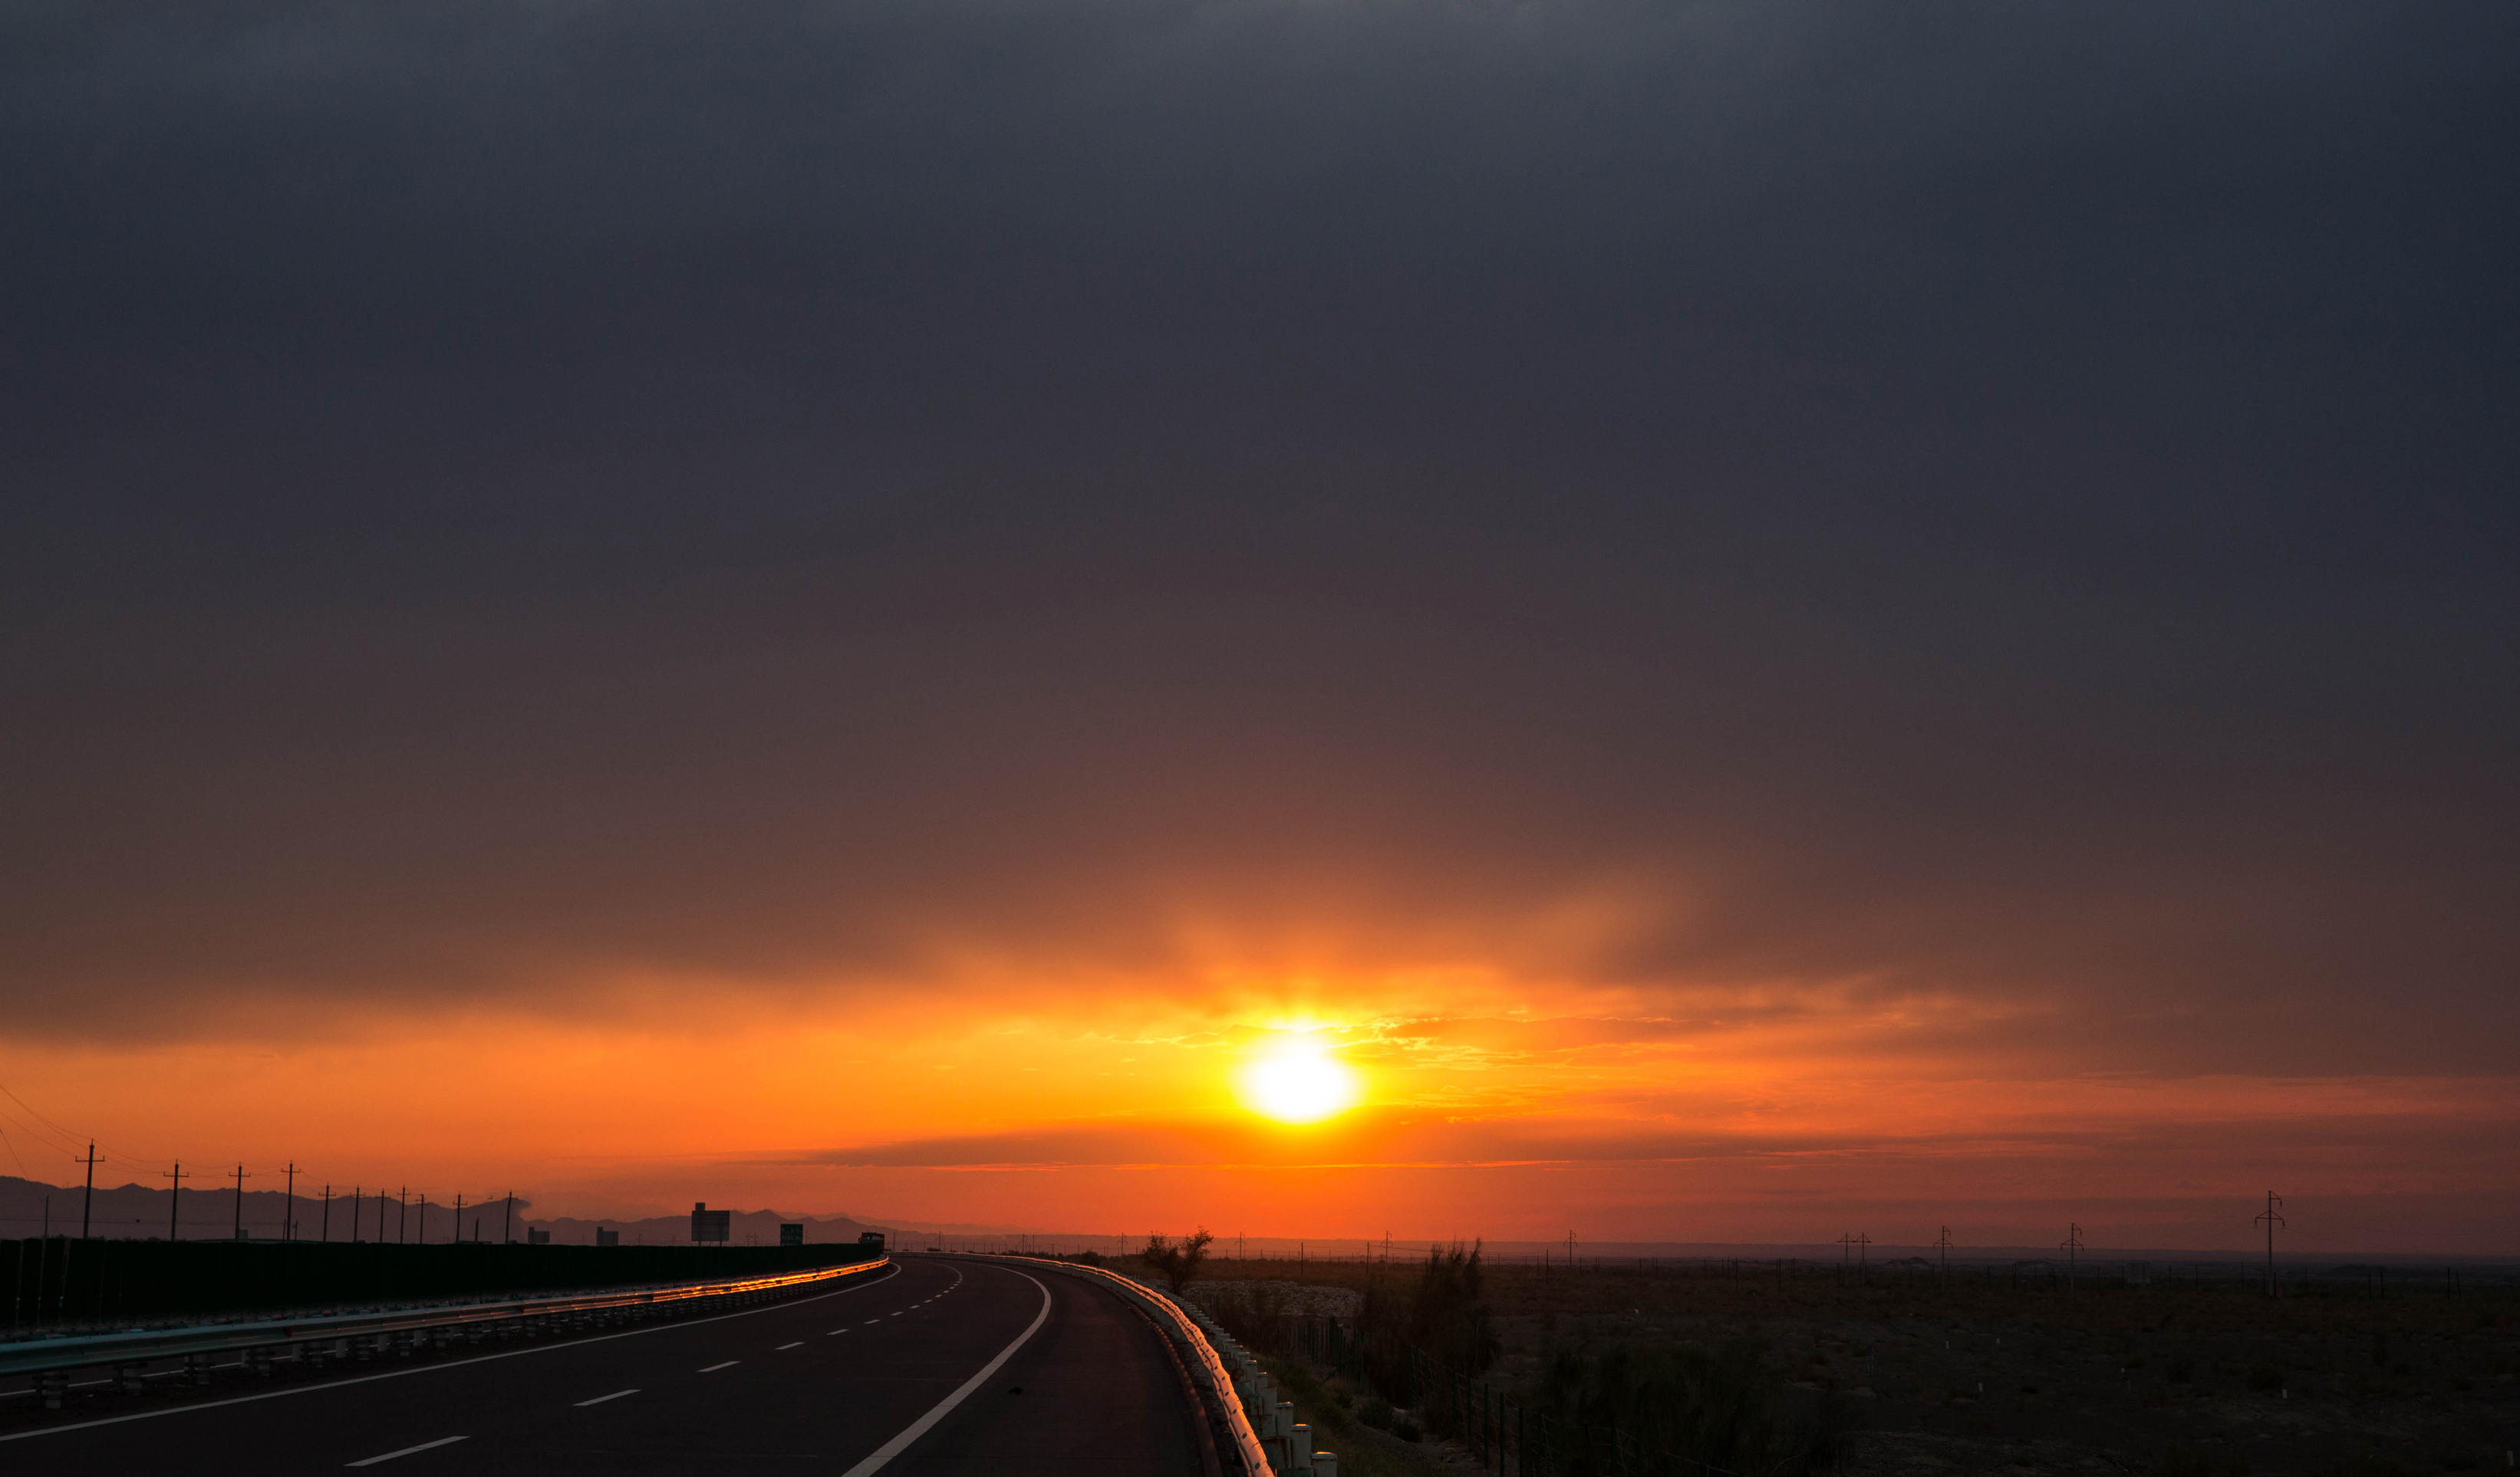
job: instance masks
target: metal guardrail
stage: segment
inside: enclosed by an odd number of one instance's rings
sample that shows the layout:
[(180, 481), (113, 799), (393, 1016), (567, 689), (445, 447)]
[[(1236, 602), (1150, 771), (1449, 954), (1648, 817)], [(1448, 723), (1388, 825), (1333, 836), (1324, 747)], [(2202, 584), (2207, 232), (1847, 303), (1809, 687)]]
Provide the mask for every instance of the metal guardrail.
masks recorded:
[(1192, 1316), (1213, 1338), (1230, 1367), (1238, 1367), (1241, 1376), (1234, 1383), (1238, 1394), (1264, 1409), (1264, 1427), (1253, 1429), (1264, 1470), (1273, 1463), (1268, 1452), (1276, 1449), (1275, 1469), (1285, 1477), (1337, 1477), (1336, 1455), (1315, 1449), (1311, 1426), (1297, 1422), (1292, 1403), (1279, 1399), (1260, 1361), (1231, 1338), (1203, 1310), (1193, 1310)]
[(1177, 1340), (1190, 1355), (1190, 1377), (1213, 1403), (1226, 1421), (1234, 1450), (1226, 1459), (1238, 1477), (1273, 1477), (1274, 1469), (1262, 1442), (1245, 1413), (1236, 1374), (1203, 1331), (1209, 1324), (1203, 1314), (1188, 1312), (1173, 1300), (1137, 1281), (1102, 1269), (1044, 1258), (1009, 1257), (1004, 1259), (1101, 1281), (1145, 1309), (1175, 1333)]
[(334, 1315), (0, 1343), (0, 1375), (54, 1372), (86, 1367), (127, 1365), (280, 1345), (312, 1343), (446, 1328), (531, 1327), (529, 1320), (669, 1308), (709, 1300), (769, 1295), (808, 1284), (867, 1274), (891, 1264), (887, 1257), (782, 1276), (708, 1280), (589, 1295), (518, 1299), (381, 1313)]

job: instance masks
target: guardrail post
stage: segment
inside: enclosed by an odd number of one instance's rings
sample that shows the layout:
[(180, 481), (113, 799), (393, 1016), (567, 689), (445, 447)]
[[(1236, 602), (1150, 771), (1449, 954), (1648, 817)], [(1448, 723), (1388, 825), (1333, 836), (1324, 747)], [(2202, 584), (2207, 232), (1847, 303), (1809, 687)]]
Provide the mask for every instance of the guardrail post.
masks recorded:
[(114, 1381), (119, 1391), (125, 1394), (140, 1394), (146, 1389), (142, 1372), (144, 1365), (140, 1363), (117, 1363), (113, 1367)]
[(196, 1386), (208, 1386), (212, 1381), (212, 1357), (207, 1354), (187, 1354), (184, 1359), (184, 1368), (187, 1383)]
[(57, 1410), (63, 1409), (68, 1385), (68, 1376), (67, 1370), (47, 1370), (36, 1373), (35, 1384), (44, 1409)]

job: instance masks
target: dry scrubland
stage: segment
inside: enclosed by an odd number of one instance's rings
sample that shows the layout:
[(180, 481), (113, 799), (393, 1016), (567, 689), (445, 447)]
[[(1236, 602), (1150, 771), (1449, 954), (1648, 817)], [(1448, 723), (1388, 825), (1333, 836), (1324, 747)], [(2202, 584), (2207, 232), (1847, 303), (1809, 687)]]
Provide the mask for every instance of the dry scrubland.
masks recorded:
[[(2352, 1474), (2503, 1471), (2520, 1435), (2520, 1297), (2507, 1289), (2275, 1299), (2234, 1288), (1998, 1285), (1875, 1275), (1868, 1284), (1823, 1275), (1710, 1275), (1693, 1269), (1541, 1268), (1483, 1267), (1481, 1284), (1497, 1351), (1485, 1380), (1521, 1401), (1614, 1353), (1751, 1348), (1784, 1387), (1842, 1409), (1851, 1429), (1833, 1465), (1846, 1474), (2010, 1473)], [(1416, 1265), (1210, 1261), (1192, 1291), (1205, 1301), (1262, 1294), (1269, 1303), (1350, 1316), (1372, 1284), (1405, 1294), (1420, 1274)], [(1356, 1424), (1368, 1398), (1341, 1379), (1325, 1387), (1282, 1358), (1300, 1409), (1360, 1477), (1434, 1470), (1462, 1460), (1432, 1440), (1411, 1446)]]

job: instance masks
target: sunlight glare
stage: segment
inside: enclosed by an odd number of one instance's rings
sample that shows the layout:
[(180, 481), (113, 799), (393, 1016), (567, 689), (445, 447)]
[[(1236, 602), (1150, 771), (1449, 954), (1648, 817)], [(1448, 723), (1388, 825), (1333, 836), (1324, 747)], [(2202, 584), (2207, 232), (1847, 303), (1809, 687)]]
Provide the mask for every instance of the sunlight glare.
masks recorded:
[(1312, 1123), (1336, 1115), (1353, 1104), (1358, 1095), (1355, 1074), (1317, 1050), (1298, 1043), (1244, 1069), (1242, 1087), (1246, 1103), (1254, 1112), (1288, 1123)]

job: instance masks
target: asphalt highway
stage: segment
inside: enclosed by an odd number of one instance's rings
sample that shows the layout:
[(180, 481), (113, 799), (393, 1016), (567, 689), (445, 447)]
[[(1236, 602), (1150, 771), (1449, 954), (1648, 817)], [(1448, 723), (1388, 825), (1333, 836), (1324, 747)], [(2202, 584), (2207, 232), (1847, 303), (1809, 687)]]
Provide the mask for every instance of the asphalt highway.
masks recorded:
[(828, 1293), (713, 1318), (548, 1341), (260, 1388), (234, 1370), (189, 1403), (117, 1409), (112, 1396), (87, 1399), (45, 1424), (19, 1419), (0, 1425), (0, 1469), (53, 1474), (379, 1472), (384, 1477), (465, 1474), (623, 1474), (810, 1473), (853, 1477), (1022, 1472), (1188, 1477), (1200, 1469), (1185, 1395), (1167, 1350), (1145, 1320), (1111, 1294), (1073, 1278), (988, 1262), (900, 1257), (890, 1273)]

